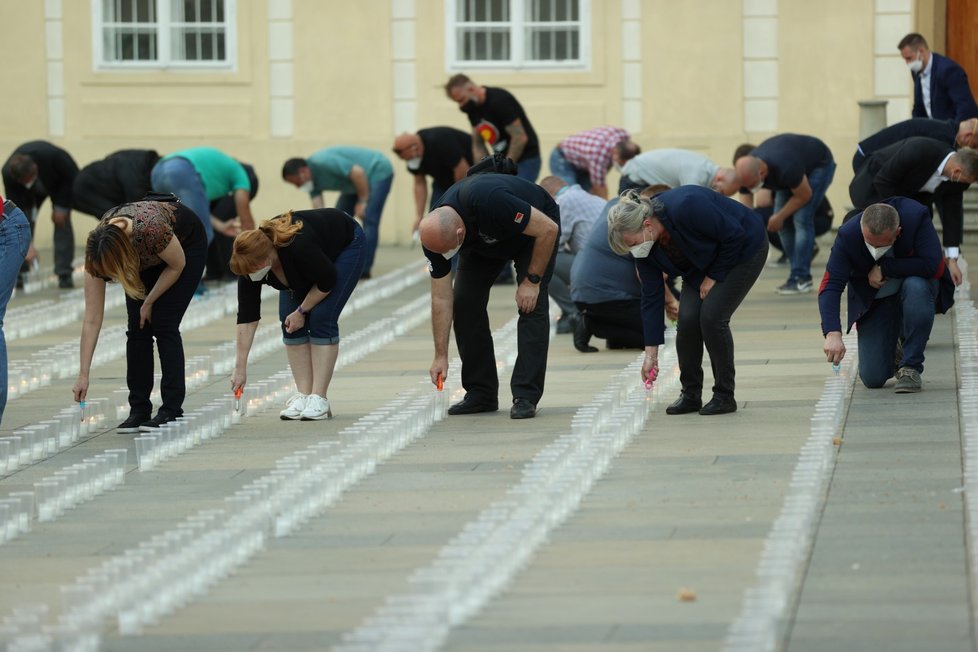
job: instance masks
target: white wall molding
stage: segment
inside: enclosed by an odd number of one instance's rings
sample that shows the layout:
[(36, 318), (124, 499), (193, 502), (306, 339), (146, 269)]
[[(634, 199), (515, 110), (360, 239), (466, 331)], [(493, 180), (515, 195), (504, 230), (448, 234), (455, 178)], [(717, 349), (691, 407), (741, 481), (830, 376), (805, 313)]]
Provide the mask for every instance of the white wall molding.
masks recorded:
[(287, 138), (294, 135), (295, 90), (294, 75), (294, 51), (292, 46), (294, 30), (294, 24), (292, 0), (267, 0), (269, 71), (269, 104), (270, 136), (277, 138)]
[(743, 98), (744, 129), (748, 134), (777, 132), (778, 128), (779, 83), (778, 12), (777, 0), (743, 0), (743, 19), (742, 24), (743, 46)]
[(391, 0), (391, 36), (393, 103), (393, 133), (413, 132), (417, 131), (416, 28), (416, 0)]
[(621, 30), (622, 58), (622, 127), (633, 136), (642, 132), (643, 124), (642, 73), (643, 75), (641, 27), (642, 8), (640, 0), (621, 0), (621, 15), (622, 19)]
[(45, 41), (47, 80), (48, 134), (53, 137), (63, 137), (65, 133), (64, 70), (63, 26), (63, 9), (62, 0), (45, 0), (44, 6), (45, 16)]

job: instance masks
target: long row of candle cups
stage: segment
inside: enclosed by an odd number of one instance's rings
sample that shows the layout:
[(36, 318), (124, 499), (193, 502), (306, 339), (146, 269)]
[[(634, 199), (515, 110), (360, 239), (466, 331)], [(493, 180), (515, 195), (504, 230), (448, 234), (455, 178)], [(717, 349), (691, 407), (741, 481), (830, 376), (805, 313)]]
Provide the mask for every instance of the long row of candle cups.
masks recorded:
[(388, 596), (383, 605), (354, 631), (344, 634), (342, 642), (333, 649), (339, 652), (422, 652), (440, 649), (452, 628), (473, 617), (527, 565), (538, 548), (548, 542), (550, 533), (574, 513), (595, 482), (605, 473), (615, 458), (644, 427), (650, 411), (673, 393), (678, 383), (678, 367), (675, 362), (673, 331), (660, 351), (662, 371), (649, 390), (637, 381), (644, 357), (640, 357), (611, 379), (607, 386), (573, 416), (571, 430), (538, 452), (522, 471), (520, 482), (509, 489), (505, 498), (488, 506), (441, 550), (432, 563), (415, 571), (409, 579), (411, 590), (405, 594)]
[(822, 393), (811, 418), (810, 434), (800, 451), (780, 513), (768, 534), (756, 570), (757, 582), (745, 592), (739, 615), (728, 629), (723, 648), (725, 652), (772, 652), (780, 648), (793, 607), (793, 599), (799, 589), (813, 542), (818, 520), (843, 432), (847, 412), (858, 370), (858, 345), (855, 334), (848, 334), (843, 337), (847, 353), (837, 371), (825, 381)]

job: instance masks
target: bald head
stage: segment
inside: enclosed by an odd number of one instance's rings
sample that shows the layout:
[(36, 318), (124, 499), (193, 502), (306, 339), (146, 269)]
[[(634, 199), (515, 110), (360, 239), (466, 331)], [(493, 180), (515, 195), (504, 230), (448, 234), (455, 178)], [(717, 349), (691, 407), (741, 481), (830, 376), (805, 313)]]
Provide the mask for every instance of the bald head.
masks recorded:
[(541, 180), (539, 184), (542, 188), (548, 192), (553, 197), (555, 198), (560, 189), (568, 185), (564, 180), (556, 176), (548, 176)]
[(422, 245), (430, 251), (443, 254), (459, 246), (465, 236), (465, 226), (458, 212), (448, 206), (441, 206), (431, 211), (421, 220), (418, 231)]
[(726, 168), (722, 167), (718, 169), (713, 181), (712, 188), (716, 191), (727, 196), (730, 196), (736, 193), (742, 185), (742, 184), (734, 168)]
[(766, 164), (760, 159), (754, 156), (747, 155), (736, 160), (735, 167), (736, 173), (743, 185), (748, 188), (754, 188), (759, 182), (763, 181), (763, 175), (766, 174)]
[(403, 133), (396, 137), (393, 146), (393, 150), (396, 155), (403, 160), (409, 160), (423, 155), (423, 144), (419, 136), (413, 133)]

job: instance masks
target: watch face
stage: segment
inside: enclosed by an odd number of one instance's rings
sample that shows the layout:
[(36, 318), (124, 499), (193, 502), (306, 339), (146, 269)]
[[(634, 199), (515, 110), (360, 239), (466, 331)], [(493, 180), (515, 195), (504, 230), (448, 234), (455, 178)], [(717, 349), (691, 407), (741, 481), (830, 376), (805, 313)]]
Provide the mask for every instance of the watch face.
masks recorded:
[(536, 284), (541, 282), (541, 278), (539, 275), (530, 273), (532, 274), (527, 274), (527, 279), (531, 282)]

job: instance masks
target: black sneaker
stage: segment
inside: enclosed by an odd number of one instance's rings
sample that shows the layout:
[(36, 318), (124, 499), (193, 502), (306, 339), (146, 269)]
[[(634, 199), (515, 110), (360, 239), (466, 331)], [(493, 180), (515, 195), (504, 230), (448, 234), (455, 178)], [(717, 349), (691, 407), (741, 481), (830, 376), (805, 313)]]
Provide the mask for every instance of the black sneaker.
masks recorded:
[(165, 424), (174, 421), (177, 417), (177, 416), (158, 413), (157, 415), (139, 426), (139, 432), (151, 432), (159, 428)]
[(126, 420), (117, 426), (116, 431), (123, 434), (132, 433), (136, 433), (140, 431), (140, 426), (149, 422), (151, 417), (148, 415), (130, 415)]

